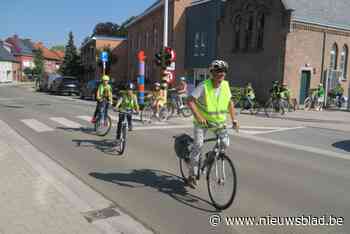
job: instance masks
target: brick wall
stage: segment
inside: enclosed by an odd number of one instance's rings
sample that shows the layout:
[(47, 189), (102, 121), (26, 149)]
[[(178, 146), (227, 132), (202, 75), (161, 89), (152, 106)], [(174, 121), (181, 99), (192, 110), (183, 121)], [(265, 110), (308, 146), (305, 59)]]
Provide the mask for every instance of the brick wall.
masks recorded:
[[(350, 35), (344, 34), (339, 31), (329, 30), (325, 28), (307, 26), (300, 24), (294, 24), (292, 32), (288, 34), (286, 48), (286, 58), (284, 80), (291, 88), (294, 96), (299, 102), (300, 92), (300, 84), (302, 70), (307, 70), (311, 71), (311, 78), (310, 87), (311, 89), (316, 88), (321, 81), (322, 71), (322, 56), (324, 56), (324, 60), (323, 71), (326, 71), (330, 63), (331, 52), (333, 44), (337, 42), (338, 48), (338, 53), (337, 66), (339, 69), (340, 61), (340, 54), (344, 45), (350, 45)], [(344, 89), (346, 97), (348, 95), (349, 77), (346, 81), (342, 81), (341, 83)], [(324, 38), (325, 40), (325, 49), (323, 55), (323, 48)], [(348, 59), (348, 70), (350, 65), (350, 61)]]
[[(241, 49), (237, 50), (234, 49), (234, 26), (233, 21), (236, 16), (241, 15), (245, 20), (247, 17), (247, 11), (244, 10), (246, 6), (246, 1), (242, 0), (226, 1), (224, 17), (220, 22), (218, 41), (218, 52), (219, 58), (228, 61), (229, 65), (228, 79), (233, 86), (243, 86), (251, 82), (259, 99), (266, 100), (270, 96), (268, 92), (272, 85), (272, 80), (283, 80), (283, 75), (285, 40), (289, 26), (288, 21), (288, 15), (280, 1), (274, 1), (266, 2), (265, 24), (263, 50), (247, 50), (243, 49), (245, 44), (244, 35), (243, 31), (239, 37), (242, 42)], [(245, 25), (240, 29), (245, 30)], [(256, 1), (258, 4), (262, 1)]]

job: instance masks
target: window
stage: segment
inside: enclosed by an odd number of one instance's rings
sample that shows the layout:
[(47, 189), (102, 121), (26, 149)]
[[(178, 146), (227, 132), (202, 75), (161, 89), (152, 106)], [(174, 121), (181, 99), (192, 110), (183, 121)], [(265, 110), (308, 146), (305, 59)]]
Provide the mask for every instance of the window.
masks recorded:
[(240, 47), (241, 43), (240, 37), (241, 35), (241, 26), (242, 20), (241, 16), (237, 16), (234, 23), (234, 48), (235, 50), (239, 50), (241, 46)]
[(259, 49), (263, 49), (264, 39), (264, 32), (265, 22), (265, 18), (264, 14), (260, 14), (258, 17), (257, 24), (257, 34), (258, 32), (257, 39), (257, 48)]
[(195, 33), (194, 43), (194, 47), (197, 48), (199, 47), (200, 41), (200, 33), (198, 32)]
[(206, 45), (207, 43), (207, 33), (206, 32), (202, 32), (201, 35), (201, 47), (204, 48), (208, 45)]
[(330, 66), (330, 67), (332, 70), (336, 70), (337, 68), (337, 61), (338, 51), (338, 47), (336, 43), (334, 43), (331, 51)]
[(342, 75), (341, 75), (344, 80), (347, 78), (347, 72), (348, 56), (348, 49), (347, 45), (344, 45), (344, 46), (341, 53), (340, 64), (340, 70)]
[(194, 56), (198, 56), (199, 54), (200, 38), (200, 32), (196, 32), (194, 36)]
[(245, 43), (245, 49), (250, 49), (252, 46), (253, 32), (254, 18), (252, 14), (250, 14), (247, 21), (246, 27), (245, 40), (246, 38)]

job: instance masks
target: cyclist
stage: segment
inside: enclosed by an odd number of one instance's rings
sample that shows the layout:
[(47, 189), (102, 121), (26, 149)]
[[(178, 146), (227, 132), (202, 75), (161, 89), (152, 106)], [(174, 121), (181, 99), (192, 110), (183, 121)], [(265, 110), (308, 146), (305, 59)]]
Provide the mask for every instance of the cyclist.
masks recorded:
[[(131, 111), (139, 112), (139, 107), (137, 99), (137, 97), (134, 93), (134, 89), (135, 87), (133, 83), (129, 83), (126, 88), (126, 92), (121, 92), (121, 96), (118, 101), (116, 107), (119, 111), (128, 112), (133, 112)], [(122, 124), (124, 120), (125, 117), (127, 117), (129, 131), (132, 131), (132, 113), (125, 114), (121, 113), (120, 112), (119, 117), (117, 132), (117, 139), (121, 138), (120, 137)]]
[(248, 102), (249, 107), (252, 107), (253, 105), (253, 103), (255, 99), (255, 93), (251, 83), (248, 83), (246, 87), (245, 86), (244, 94), (245, 98)]
[(159, 117), (159, 111), (161, 107), (165, 105), (166, 101), (166, 99), (164, 99), (165, 95), (163, 90), (161, 90), (161, 85), (159, 82), (155, 82), (157, 83), (154, 83), (154, 90), (146, 97), (151, 98), (153, 98), (152, 107), (155, 113), (156, 117)]
[(290, 93), (291, 93), (287, 85), (288, 84), (283, 84), (281, 88), (280, 89), (280, 96), (283, 100), (287, 101), (288, 104), (290, 104)]
[(99, 84), (96, 94), (96, 97), (97, 103), (93, 118), (92, 118), (91, 122), (94, 123), (96, 122), (96, 117), (99, 110), (101, 106), (104, 101), (107, 101), (107, 104), (105, 110), (105, 117), (106, 115), (107, 117), (109, 104), (112, 105), (113, 101), (112, 90), (111, 86), (109, 85), (109, 81), (110, 79), (108, 75), (104, 75), (102, 78), (102, 82), (103, 83)]
[(184, 99), (187, 98), (187, 87), (186, 78), (181, 76), (180, 81), (177, 87), (176, 87), (178, 99), (179, 105), (180, 103), (180, 108), (182, 108), (184, 104)]
[(325, 91), (322, 83), (320, 83), (317, 89), (318, 105), (318, 109), (316, 110), (321, 111), (323, 110), (324, 101), (325, 97)]
[(273, 81), (272, 89), (270, 89), (270, 92), (273, 99), (277, 99), (280, 98), (280, 86), (279, 81)]
[[(204, 138), (208, 129), (214, 130), (212, 126), (216, 126), (215, 128), (220, 129), (226, 122), (227, 113), (229, 112), (233, 126), (237, 128), (238, 123), (235, 119), (235, 109), (231, 99), (232, 94), (230, 90), (229, 83), (224, 79), (228, 70), (228, 65), (225, 61), (219, 60), (215, 60), (209, 65), (209, 70), (211, 74), (211, 78), (206, 80), (197, 87), (189, 96), (188, 105), (192, 111), (194, 116), (194, 144), (190, 156), (190, 175), (188, 181), (188, 185), (194, 189), (196, 184), (197, 184), (196, 179), (201, 152), (204, 142)], [(229, 145), (229, 140), (227, 136), (224, 140), (225, 147)]]

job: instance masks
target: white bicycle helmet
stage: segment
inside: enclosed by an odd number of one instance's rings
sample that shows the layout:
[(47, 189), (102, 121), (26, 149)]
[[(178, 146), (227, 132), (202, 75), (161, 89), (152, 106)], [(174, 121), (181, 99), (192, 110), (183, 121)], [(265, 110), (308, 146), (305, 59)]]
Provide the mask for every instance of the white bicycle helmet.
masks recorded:
[(159, 87), (160, 87), (160, 83), (159, 82), (155, 82), (154, 85), (154, 86)]
[(227, 74), (228, 68), (228, 63), (226, 61), (220, 60), (215, 60), (210, 64), (209, 69), (209, 71), (211, 72), (215, 71), (213, 72), (226, 72)]

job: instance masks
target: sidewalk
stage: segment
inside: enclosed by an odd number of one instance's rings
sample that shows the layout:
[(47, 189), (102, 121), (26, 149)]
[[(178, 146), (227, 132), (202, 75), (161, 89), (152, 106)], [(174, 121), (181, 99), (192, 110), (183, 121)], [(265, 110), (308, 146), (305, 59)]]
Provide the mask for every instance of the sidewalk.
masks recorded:
[(102, 218), (97, 216), (94, 221), (93, 211), (99, 210), (113, 206), (113, 204), (91, 189), (55, 163), (45, 155), (36, 149), (28, 142), (14, 131), (4, 122), (0, 120), (0, 211), (0, 234), (86, 234), (119, 233), (151, 233), (140, 224), (116, 208), (112, 209), (118, 217)]

